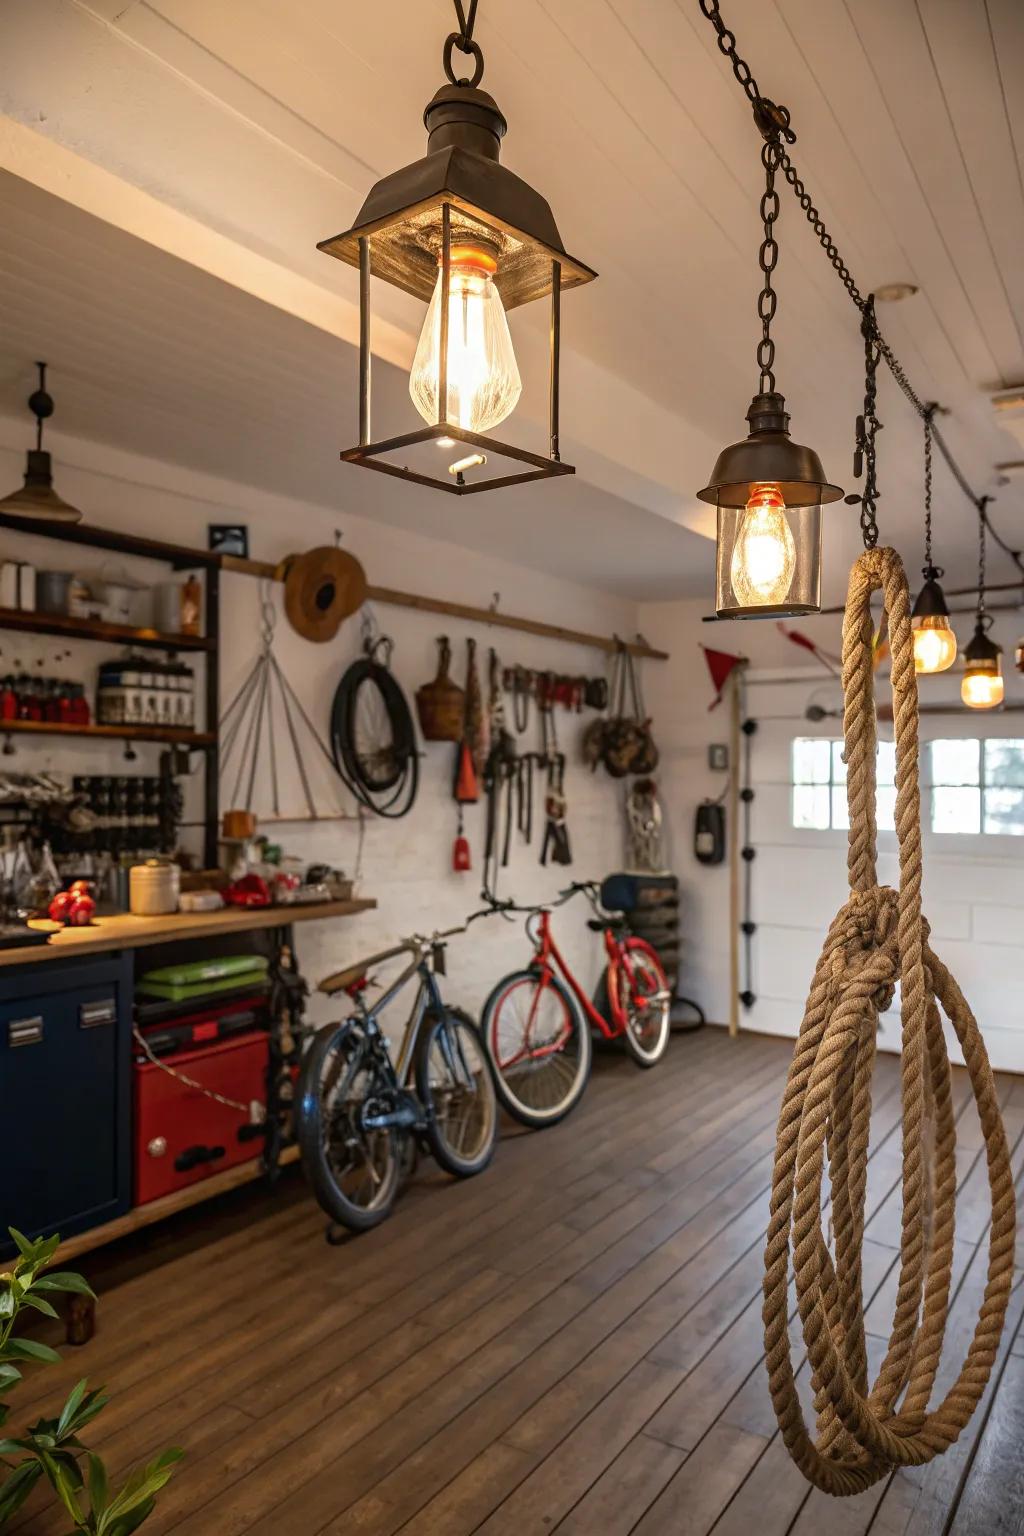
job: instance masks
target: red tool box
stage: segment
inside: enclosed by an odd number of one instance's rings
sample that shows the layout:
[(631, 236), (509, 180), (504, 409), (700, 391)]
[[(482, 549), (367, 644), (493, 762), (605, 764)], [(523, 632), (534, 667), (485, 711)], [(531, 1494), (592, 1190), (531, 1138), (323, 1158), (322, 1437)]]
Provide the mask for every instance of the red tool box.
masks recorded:
[[(135, 1204), (141, 1205), (261, 1155), (264, 1143), (263, 1113), (266, 1109), (270, 1037), (258, 1030), (193, 1050), (176, 1052), (167, 1059), (167, 1068), (201, 1086), (190, 1086), (152, 1062), (136, 1061), (134, 1072), (135, 1122)], [(248, 1107), (245, 1114), (210, 1097), (204, 1088)]]

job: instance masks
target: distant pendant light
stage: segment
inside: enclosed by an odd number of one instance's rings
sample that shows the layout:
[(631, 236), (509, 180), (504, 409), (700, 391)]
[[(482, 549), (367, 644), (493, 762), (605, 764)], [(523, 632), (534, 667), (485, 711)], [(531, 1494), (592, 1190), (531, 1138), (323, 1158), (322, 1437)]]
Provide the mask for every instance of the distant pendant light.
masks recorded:
[(47, 364), (37, 361), (39, 373), (38, 387), (29, 398), (28, 404), (37, 421), (36, 447), (28, 451), (23, 487), (0, 499), (0, 515), (25, 520), (41, 521), (80, 522), (83, 514), (60, 497), (53, 487), (51, 455), (42, 448), (43, 424), (53, 413), (54, 403), (45, 386)]
[(715, 465), (710, 484), (697, 495), (717, 507), (716, 607), (719, 617), (748, 618), (814, 613), (820, 610), (821, 535), (821, 505), (841, 499), (842, 489), (828, 483), (817, 453), (791, 441), (784, 397), (776, 391), (773, 369), (775, 347), (769, 330), (777, 302), (771, 278), (779, 255), (773, 229), (780, 208), (774, 177), (781, 160), (781, 136), (793, 141), (787, 110), (762, 99), (754, 107), (755, 120), (765, 140), (761, 156), (765, 172), (765, 189), (760, 206), (764, 232), (759, 261), (765, 281), (757, 302), (763, 333), (757, 349), (761, 385), (746, 415), (751, 430), (746, 439), (723, 450)]
[(974, 634), (964, 651), (965, 671), (961, 686), (961, 696), (964, 704), (973, 709), (989, 709), (1002, 704), (1004, 696), (1004, 684), (1001, 672), (1002, 648), (987, 634), (994, 621), (985, 608), (986, 498), (982, 498), (979, 508), (979, 577), (977, 614)]
[[(559, 455), (560, 291), (592, 280), (596, 272), (566, 253), (549, 205), (538, 192), (499, 163), (499, 148), (508, 124), (493, 98), (479, 89), (484, 56), (472, 36), (478, 0), (454, 0), (459, 30), (446, 37), (443, 59), (447, 80), (423, 113), (428, 135), (426, 156), (387, 176), (371, 188), (352, 228), (319, 244), (318, 249), (360, 269), (360, 363), (359, 446), (342, 451), (342, 460), (460, 495), (574, 471)], [(408, 384), (411, 400), (426, 426), (389, 439), (371, 440), (370, 275), (428, 303)], [(549, 452), (545, 456), (495, 439), (489, 434), (515, 409), (522, 387), (506, 316), (508, 309), (551, 295), (549, 367)], [(452, 65), (454, 49), (474, 60), (473, 78), (457, 78)], [(431, 442), (454, 454), (444, 473), (435, 469)], [(512, 460), (511, 472), (481, 473), (489, 458)]]
[(923, 584), (914, 605), (911, 621), (915, 669), (918, 674), (940, 673), (952, 666), (957, 654), (957, 640), (950, 621), (949, 610), (940, 583), (943, 571), (935, 566), (932, 559), (932, 420), (936, 408), (933, 403), (926, 408), (924, 421), (925, 545), (925, 564), (922, 570)]

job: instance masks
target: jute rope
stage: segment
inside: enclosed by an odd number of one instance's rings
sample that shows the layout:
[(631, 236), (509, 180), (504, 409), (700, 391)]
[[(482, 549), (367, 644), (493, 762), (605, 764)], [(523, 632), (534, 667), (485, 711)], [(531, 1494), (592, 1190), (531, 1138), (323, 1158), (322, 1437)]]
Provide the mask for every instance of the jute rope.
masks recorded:
[[(897, 552), (883, 547), (863, 553), (851, 572), (843, 629), (844, 722), (849, 804), (849, 899), (832, 922), (813, 978), (779, 1117), (764, 1283), (765, 1348), (771, 1395), (785, 1444), (803, 1473), (814, 1485), (836, 1496), (859, 1493), (900, 1466), (924, 1464), (953, 1444), (975, 1410), (991, 1371), (1005, 1316), (1014, 1260), (1015, 1201), (1008, 1149), (986, 1051), (975, 1019), (953, 977), (932, 950), (921, 908), (922, 862), (918, 765), (918, 705), (906, 577)], [(889, 1006), (897, 980), (901, 986), (902, 1222), (898, 1292), (887, 1352), (872, 1386), (868, 1382), (861, 1269), (872, 1076), (879, 1013)], [(974, 1335), (956, 1381), (936, 1408), (928, 1409), (947, 1326), (954, 1233), (956, 1132), (951, 1093), (951, 1073), (937, 1004), (951, 1023), (964, 1053), (984, 1136), (992, 1204), (987, 1282)], [(899, 891), (877, 884), (875, 798), (876, 728), (869, 601), (879, 587), (889, 616), (896, 748), (896, 829), (899, 852)], [(789, 1244), (814, 1399), (816, 1438), (807, 1431), (795, 1382), (788, 1327)], [(833, 1249), (822, 1230), (822, 1186), (827, 1154)]]

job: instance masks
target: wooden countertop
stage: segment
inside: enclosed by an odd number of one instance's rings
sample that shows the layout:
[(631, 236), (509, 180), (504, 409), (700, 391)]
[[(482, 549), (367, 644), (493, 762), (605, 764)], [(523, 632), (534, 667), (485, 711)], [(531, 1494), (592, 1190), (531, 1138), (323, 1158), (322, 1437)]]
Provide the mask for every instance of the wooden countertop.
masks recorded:
[(45, 921), (33, 921), (31, 927), (54, 930), (49, 944), (0, 949), (0, 967), (31, 965), (48, 961), (151, 945), (172, 941), (238, 933), (309, 921), (350, 916), (376, 907), (376, 900), (369, 898), (354, 898), (349, 900), (256, 909), (226, 908), (213, 912), (178, 913), (166, 916), (144, 917), (122, 914), (98, 918), (87, 927), (59, 929)]

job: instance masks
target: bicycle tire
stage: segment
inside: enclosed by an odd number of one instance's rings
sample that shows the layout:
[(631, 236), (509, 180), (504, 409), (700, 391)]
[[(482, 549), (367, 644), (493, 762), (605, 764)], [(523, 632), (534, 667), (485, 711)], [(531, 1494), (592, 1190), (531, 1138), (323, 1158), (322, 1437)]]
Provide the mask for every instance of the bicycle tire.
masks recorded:
[[(424, 1020), (418, 1045), (415, 1069), (417, 1093), (426, 1114), (426, 1138), (436, 1161), (443, 1170), (459, 1178), (471, 1177), (483, 1171), (492, 1159), (497, 1135), (497, 1098), (485, 1048), (474, 1020), (461, 1009), (446, 1005), (443, 1016), (432, 1011)], [(454, 1024), (460, 1055), (463, 1049), (458, 1034), (465, 1030), (483, 1069), (476, 1075), (480, 1094), (479, 1105), (485, 1120), (480, 1150), (474, 1156), (465, 1156), (452, 1146), (442, 1127), (446, 1118), (438, 1114), (437, 1103), (439, 1095), (433, 1080), (432, 1048), (441, 1030)], [(464, 1063), (473, 1071), (473, 1064), (464, 1057), (456, 1064), (460, 1069)]]
[(574, 1078), (565, 1097), (545, 1110), (524, 1102), (510, 1087), (500, 1064), (496, 1043), (497, 1027), (500, 1021), (498, 1010), (514, 987), (539, 980), (537, 970), (528, 969), (508, 974), (493, 989), (484, 1006), (481, 1023), (481, 1030), (499, 1101), (509, 1115), (530, 1129), (543, 1129), (558, 1123), (575, 1107), (586, 1088), (592, 1065), (592, 1047), (591, 1032), (575, 998), (557, 977), (550, 976), (547, 984), (563, 1005), (566, 1017), (570, 1020), (579, 1043), (579, 1064)]
[(327, 1153), (324, 1132), (324, 1109), (321, 1088), (324, 1072), (332, 1052), (352, 1041), (359, 1031), (359, 1025), (352, 1019), (324, 1026), (315, 1035), (302, 1060), (295, 1099), (294, 1123), (303, 1169), (321, 1207), (332, 1220), (354, 1232), (363, 1232), (380, 1224), (391, 1213), (400, 1182), (403, 1162), (400, 1134), (393, 1130), (387, 1132), (390, 1150), (388, 1172), (383, 1192), (371, 1207), (359, 1205), (349, 1199), (341, 1188)]
[(646, 1069), (655, 1066), (663, 1057), (670, 1035), (670, 999), (667, 978), (657, 954), (651, 946), (643, 940), (630, 936), (623, 943), (623, 949), (634, 955), (657, 981), (658, 990), (664, 993), (656, 1035), (650, 1047), (645, 1046), (639, 1036), (629, 1012), (623, 1007), (618, 989), (621, 985), (620, 976), (616, 977), (614, 986), (608, 981), (607, 985), (613, 1016), (622, 1033), (624, 1045), (636, 1064)]

